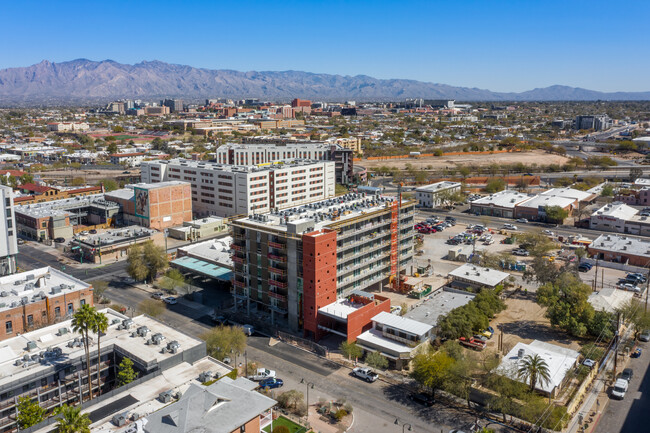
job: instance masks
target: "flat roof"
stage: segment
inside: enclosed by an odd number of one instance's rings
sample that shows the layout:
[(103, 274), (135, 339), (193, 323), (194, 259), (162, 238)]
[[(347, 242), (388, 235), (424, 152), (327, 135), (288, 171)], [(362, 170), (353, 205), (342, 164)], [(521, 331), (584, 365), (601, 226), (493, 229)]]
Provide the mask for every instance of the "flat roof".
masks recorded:
[(596, 292), (592, 292), (587, 301), (598, 311), (603, 310), (610, 313), (613, 313), (617, 311), (626, 304), (630, 300), (634, 298), (634, 293), (629, 291), (622, 290), (611, 287), (609, 288), (603, 288)]
[(172, 265), (190, 272), (198, 273), (208, 277), (224, 281), (230, 281), (233, 273), (229, 268), (222, 267), (206, 261), (187, 256), (185, 256), (171, 261)]
[(532, 208), (537, 209), (541, 207), (550, 206), (558, 206), (564, 208), (575, 205), (577, 199), (558, 196), (548, 195), (537, 195), (519, 204), (518, 203), (518, 207), (525, 208)]
[(414, 348), (410, 345), (391, 339), (384, 337), (382, 333), (373, 327), (372, 329), (364, 332), (357, 337), (357, 343), (370, 349), (374, 349), (379, 350), (381, 354), (392, 359), (396, 359), (399, 358), (393, 354), (410, 354)]
[(76, 240), (78, 243), (93, 247), (108, 246), (130, 241), (133, 237), (140, 238), (149, 237), (157, 232), (156, 230), (134, 225), (123, 228), (106, 230), (106, 232), (88, 235), (79, 236)]
[(374, 322), (408, 333), (419, 336), (424, 335), (431, 330), (434, 326), (408, 318), (385, 312), (380, 312), (370, 320)]
[(543, 192), (539, 195), (547, 195), (561, 197), (572, 198), (579, 201), (584, 201), (593, 197), (595, 195), (592, 193), (583, 191), (568, 187), (562, 188), (553, 188)]
[(49, 216), (57, 216), (71, 214), (68, 209), (75, 209), (89, 206), (95, 203), (101, 204), (106, 202), (105, 194), (94, 194), (50, 201), (20, 205), (15, 207), (15, 212), (35, 218), (41, 218)]
[(303, 167), (315, 165), (321, 165), (325, 164), (334, 165), (335, 161), (315, 160), (299, 159), (274, 162), (263, 165), (238, 165), (222, 164), (211, 162), (190, 160), (178, 158), (167, 160), (143, 161), (143, 164), (162, 164), (172, 166), (183, 166), (191, 168), (205, 169), (209, 170), (231, 172), (253, 173), (262, 171), (281, 170), (285, 168)]
[(355, 312), (359, 309), (363, 307), (368, 304), (359, 303), (355, 303), (350, 301), (346, 298), (341, 298), (330, 304), (326, 306), (322, 307), (318, 309), (318, 313), (326, 315), (342, 321), (347, 321), (347, 317), (351, 314)]
[(266, 228), (270, 227), (276, 230), (287, 231), (289, 225), (296, 228), (298, 233), (319, 230), (332, 224), (380, 210), (388, 210), (398, 198), (391, 196), (369, 195), (362, 193), (349, 193), (344, 195), (262, 215), (255, 215), (235, 220), (235, 222), (242, 222)]
[(608, 217), (624, 220), (626, 220), (637, 214), (640, 211), (624, 203), (620, 202), (614, 202), (606, 205), (598, 209), (592, 213), (591, 218), (599, 216)]
[(471, 202), (471, 205), (492, 206), (507, 208), (513, 208), (532, 197), (530, 195), (510, 190), (505, 190)]
[[(79, 335), (72, 332), (71, 324), (72, 318), (58, 323), (5, 340), (0, 343), (0, 386), (18, 379), (32, 376), (40, 370), (45, 370), (57, 365), (68, 363), (70, 359), (81, 358), (86, 354)], [(165, 347), (169, 342), (176, 341), (180, 344), (179, 352), (204, 344), (201, 340), (196, 339), (145, 315), (141, 315), (130, 319), (126, 316), (107, 308), (98, 310), (107, 315), (109, 326), (101, 341), (103, 347), (116, 345), (146, 364), (163, 361), (176, 355), (169, 352), (161, 353), (161, 347)], [(162, 334), (166, 339), (159, 345), (145, 343), (156, 333)], [(130, 337), (142, 325), (150, 330), (146, 337)], [(124, 320), (131, 320), (132, 326), (128, 329), (117, 329)], [(96, 351), (97, 347), (95, 335), (91, 334), (91, 351)], [(37, 348), (27, 351), (27, 342), (34, 342)], [(62, 350), (60, 355), (53, 354), (54, 347)], [(62, 334), (58, 331), (64, 328), (68, 331)], [(20, 360), (24, 360), (20, 365), (16, 362)], [(45, 354), (41, 359), (40, 353)], [(24, 357), (29, 356), (29, 361)]]
[(67, 294), (80, 290), (90, 290), (91, 286), (87, 283), (71, 276), (59, 270), (48, 266), (2, 277), (0, 277), (0, 312), (35, 302), (38, 302), (45, 298)]
[(410, 319), (433, 326), (437, 326), (438, 319), (452, 310), (462, 306), (474, 299), (475, 294), (467, 292), (463, 292), (455, 290), (450, 290), (445, 288), (434, 292), (426, 297), (424, 302), (407, 312), (404, 316)]
[(461, 183), (457, 182), (447, 181), (442, 181), (428, 185), (419, 187), (414, 190), (417, 192), (426, 192), (433, 193), (455, 187), (460, 187)]
[(490, 287), (494, 287), (511, 275), (508, 273), (489, 268), (483, 267), (470, 263), (466, 263), (448, 273), (448, 276), (464, 280), (473, 282), (479, 285), (484, 285)]
[[(517, 373), (522, 358), (531, 355), (538, 354), (547, 364), (550, 378), (549, 382), (538, 381), (536, 385), (536, 389), (549, 393), (562, 383), (568, 371), (576, 364), (579, 354), (577, 351), (541, 341), (535, 340), (529, 344), (518, 342), (512, 349), (502, 360), (497, 370), (501, 374), (517, 381), (526, 382)], [(519, 357), (520, 349), (523, 356)]]
[(227, 236), (222, 238), (212, 239), (205, 241), (180, 247), (179, 246), (178, 251), (198, 259), (217, 265), (232, 269), (233, 263), (232, 265), (231, 249), (232, 237)]
[(642, 239), (629, 236), (624, 236), (613, 234), (602, 234), (589, 245), (589, 248), (600, 250), (626, 254), (650, 258), (650, 240)]

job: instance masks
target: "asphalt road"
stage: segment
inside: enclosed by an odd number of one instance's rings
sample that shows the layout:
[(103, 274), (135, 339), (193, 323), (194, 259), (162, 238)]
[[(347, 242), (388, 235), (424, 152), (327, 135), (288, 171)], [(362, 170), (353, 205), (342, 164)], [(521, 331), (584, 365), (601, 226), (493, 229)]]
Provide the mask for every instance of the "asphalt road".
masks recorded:
[[(623, 400), (610, 399), (605, 410), (600, 417), (595, 433), (619, 433), (642, 432), (650, 431), (650, 427), (648, 427), (647, 412), (650, 407), (650, 397), (648, 393), (650, 392), (650, 344), (646, 343), (640, 343), (643, 350), (641, 357), (636, 359), (630, 359), (628, 367), (633, 369), (634, 374), (625, 397)], [(607, 391), (610, 392), (611, 388)]]
[[(382, 433), (398, 432), (404, 423), (411, 424), (414, 432), (445, 432), (452, 428), (468, 429), (476, 419), (475, 415), (468, 411), (451, 408), (439, 403), (430, 408), (426, 408), (410, 401), (408, 389), (381, 381), (370, 384), (349, 376), (350, 370), (323, 358), (281, 342), (271, 347), (267, 337), (255, 335), (249, 338), (247, 349), (248, 361), (254, 360), (265, 367), (276, 370), (278, 376), (285, 381), (285, 389), (297, 389), (305, 393), (307, 382), (315, 385), (310, 391), (310, 401), (313, 405), (320, 397), (328, 399), (345, 399), (355, 409), (355, 423), (349, 431), (353, 433)], [(145, 286), (133, 286), (126, 274), (124, 261), (85, 270), (67, 264), (65, 271), (78, 278), (89, 281), (100, 279), (110, 282), (104, 295), (114, 302), (128, 307), (127, 315), (137, 314), (137, 306), (151, 295), (151, 289)], [(211, 308), (180, 299), (177, 305), (166, 305), (166, 309), (157, 319), (191, 336), (199, 336), (213, 326), (208, 316)], [(60, 269), (61, 265), (54, 255), (28, 245), (22, 245), (17, 260), (20, 268), (26, 270), (49, 265)], [(241, 355), (235, 362), (243, 362)], [(397, 418), (400, 425), (394, 424)]]

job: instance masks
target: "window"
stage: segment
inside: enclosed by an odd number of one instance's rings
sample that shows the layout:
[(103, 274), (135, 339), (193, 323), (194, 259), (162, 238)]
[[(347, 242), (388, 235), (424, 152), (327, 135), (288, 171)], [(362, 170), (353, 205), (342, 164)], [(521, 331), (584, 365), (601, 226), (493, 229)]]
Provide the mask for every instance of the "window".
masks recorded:
[(34, 322), (33, 315), (28, 315), (27, 318), (27, 325), (29, 326), (33, 326), (34, 324)]
[(47, 226), (47, 222), (43, 221), (41, 226), (42, 228), (46, 228)]
[(85, 299), (81, 299), (80, 301), (80, 305), (82, 306), (86, 304), (86, 300)]
[(70, 315), (74, 313), (74, 310), (73, 303), (69, 303), (67, 306), (67, 313)]
[(13, 331), (12, 321), (7, 321), (6, 324), (6, 334), (10, 334), (14, 332)]
[(60, 318), (61, 314), (61, 308), (59, 307), (55, 307), (55, 316), (56, 318)]

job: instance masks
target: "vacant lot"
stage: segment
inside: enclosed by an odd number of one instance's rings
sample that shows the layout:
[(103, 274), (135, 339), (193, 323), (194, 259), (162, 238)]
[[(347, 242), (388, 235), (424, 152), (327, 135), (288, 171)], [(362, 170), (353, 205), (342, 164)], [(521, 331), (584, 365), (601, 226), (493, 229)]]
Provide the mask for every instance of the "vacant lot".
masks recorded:
[(362, 160), (358, 164), (370, 169), (385, 166), (395, 167), (403, 169), (409, 164), (417, 169), (443, 169), (449, 167), (456, 167), (474, 165), (484, 165), (497, 164), (501, 165), (522, 163), (525, 164), (531, 164), (535, 163), (539, 165), (558, 164), (562, 164), (568, 161), (568, 158), (559, 155), (551, 154), (541, 151), (532, 151), (528, 152), (520, 152), (489, 154), (465, 155), (453, 155), (449, 156), (414, 158), (387, 160)]

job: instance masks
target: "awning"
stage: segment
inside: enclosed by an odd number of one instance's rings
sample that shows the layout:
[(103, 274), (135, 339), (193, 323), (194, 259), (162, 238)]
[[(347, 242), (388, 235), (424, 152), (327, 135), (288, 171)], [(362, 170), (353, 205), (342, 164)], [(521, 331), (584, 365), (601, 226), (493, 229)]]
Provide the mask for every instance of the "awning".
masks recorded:
[(204, 276), (222, 281), (230, 281), (233, 273), (230, 269), (215, 265), (211, 263), (188, 256), (186, 256), (170, 261), (172, 266), (186, 272), (198, 274)]

